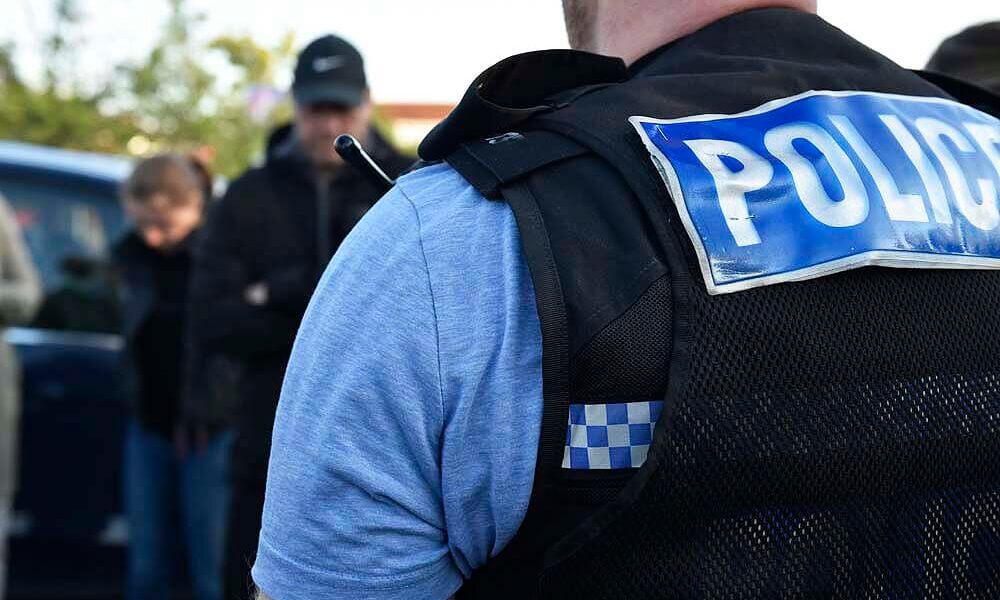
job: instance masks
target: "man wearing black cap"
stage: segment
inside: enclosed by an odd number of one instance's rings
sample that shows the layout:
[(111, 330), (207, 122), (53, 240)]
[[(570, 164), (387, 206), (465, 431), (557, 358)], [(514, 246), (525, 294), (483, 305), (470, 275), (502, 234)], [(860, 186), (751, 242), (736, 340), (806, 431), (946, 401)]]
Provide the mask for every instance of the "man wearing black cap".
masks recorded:
[(299, 56), (292, 87), (295, 110), (295, 121), (274, 131), (268, 141), (265, 163), (233, 181), (224, 198), (212, 209), (202, 244), (197, 253), (192, 292), (191, 320), (193, 333), (208, 347), (238, 357), (247, 365), (240, 389), (241, 404), (236, 419), (237, 436), (233, 450), (233, 495), (226, 574), (226, 598), (249, 597), (249, 565), (253, 565), (261, 516), (273, 418), (289, 353), (301, 318), (320, 275), (345, 236), (379, 197), (377, 189), (341, 162), (333, 147), (335, 138), (348, 132), (361, 140), (375, 160), (394, 176), (410, 162), (390, 147), (369, 125), (372, 108), (361, 55), (350, 43), (329, 34), (310, 43)]

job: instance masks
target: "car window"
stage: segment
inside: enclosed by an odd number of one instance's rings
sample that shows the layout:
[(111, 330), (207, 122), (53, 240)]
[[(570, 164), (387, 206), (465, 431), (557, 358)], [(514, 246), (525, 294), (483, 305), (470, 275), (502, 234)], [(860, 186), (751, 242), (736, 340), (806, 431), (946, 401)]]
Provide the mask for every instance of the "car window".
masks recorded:
[(0, 179), (0, 191), (11, 205), (45, 287), (46, 298), (34, 325), (39, 328), (72, 331), (111, 333), (118, 332), (118, 314), (109, 257), (112, 243), (121, 234), (125, 224), (119, 204), (110, 191), (105, 195), (53, 181), (43, 183), (35, 180)]

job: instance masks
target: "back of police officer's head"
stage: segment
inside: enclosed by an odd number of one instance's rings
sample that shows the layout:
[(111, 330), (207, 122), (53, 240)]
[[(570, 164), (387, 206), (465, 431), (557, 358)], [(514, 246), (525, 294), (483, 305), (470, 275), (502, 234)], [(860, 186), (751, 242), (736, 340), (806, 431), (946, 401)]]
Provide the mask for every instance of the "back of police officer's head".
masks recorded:
[(331, 168), (339, 165), (340, 159), (334, 149), (334, 141), (339, 135), (347, 133), (363, 140), (367, 133), (372, 109), (362, 56), (355, 47), (345, 40), (333, 35), (326, 35), (315, 40), (306, 46), (300, 54), (295, 70), (292, 93), (295, 104), (295, 126), (299, 141), (312, 162), (319, 168)]
[(815, 12), (818, 0), (562, 0), (570, 46), (575, 49), (622, 57), (630, 63), (658, 47), (691, 33), (723, 17), (750, 9), (771, 7), (790, 8)]
[(1000, 21), (970, 27), (944, 41), (936, 51), (927, 65), (927, 69), (956, 77), (991, 90), (993, 93), (1000, 94)]

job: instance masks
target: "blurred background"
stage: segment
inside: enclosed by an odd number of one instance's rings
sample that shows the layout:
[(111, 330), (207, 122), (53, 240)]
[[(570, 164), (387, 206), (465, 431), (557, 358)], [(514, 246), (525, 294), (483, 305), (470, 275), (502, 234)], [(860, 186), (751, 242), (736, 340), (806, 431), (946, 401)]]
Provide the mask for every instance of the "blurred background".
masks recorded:
[[(401, 152), (413, 158), (420, 140), (459, 100), (469, 82), (485, 68), (512, 53), (566, 45), (560, 1), (470, 2), (466, 0), (391, 1), (221, 0), (0, 0), (0, 194), (7, 199), (44, 290), (44, 300), (31, 322), (1, 330), (20, 356), (22, 409), (18, 467), (20, 481), (8, 521), (8, 598), (109, 598), (122, 596), (129, 531), (122, 504), (122, 446), (129, 413), (123, 372), (120, 304), (110, 263), (113, 245), (130, 228), (118, 195), (136, 160), (169, 151), (194, 156), (214, 172), (213, 192), (221, 194), (232, 179), (263, 159), (267, 134), (294, 116), (289, 91), (297, 54), (307, 42), (329, 32), (349, 39), (363, 53), (374, 106), (373, 127)], [(884, 0), (823, 0), (819, 10), (826, 19), (905, 66), (921, 69), (942, 40), (973, 24), (1000, 18), (995, 2), (953, 0), (945, 4)]]
[[(380, 124), (403, 149), (413, 150), (428, 128), (458, 100), (472, 78), (489, 65), (509, 55), (528, 50), (567, 46), (559, 1), (469, 2), (442, 0), (414, 3), (385, 0), (310, 2), (306, 1), (184, 0), (3, 0), (0, 4), (0, 136), (47, 145), (135, 156), (170, 148), (212, 145), (219, 174), (233, 177), (261, 152), (268, 126), (289, 116), (285, 98), (297, 49), (311, 39), (333, 31), (352, 41), (364, 54)], [(962, 0), (918, 8), (904, 1), (829, 0), (820, 3), (822, 16), (906, 67), (921, 68), (942, 39), (974, 23), (995, 19), (997, 10), (985, 2)]]

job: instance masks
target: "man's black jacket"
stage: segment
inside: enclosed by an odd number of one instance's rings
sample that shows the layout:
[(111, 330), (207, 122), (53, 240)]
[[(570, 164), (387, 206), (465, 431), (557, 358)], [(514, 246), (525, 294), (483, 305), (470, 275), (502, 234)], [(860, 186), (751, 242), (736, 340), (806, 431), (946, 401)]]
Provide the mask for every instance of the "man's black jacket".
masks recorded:
[[(237, 479), (265, 480), (271, 431), (284, 371), (301, 317), (324, 268), (341, 241), (379, 197), (378, 191), (350, 166), (343, 166), (326, 182), (323, 194), (316, 174), (297, 147), (291, 126), (276, 129), (269, 140), (266, 163), (233, 180), (223, 199), (212, 207), (203, 237), (197, 249), (191, 293), (191, 330), (206, 347), (241, 359), (245, 371), (239, 386), (240, 407), (237, 411), (233, 469)], [(411, 163), (372, 131), (365, 149), (393, 177)], [(245, 298), (246, 288), (261, 281), (267, 284), (269, 297), (265, 306), (250, 305)]]

